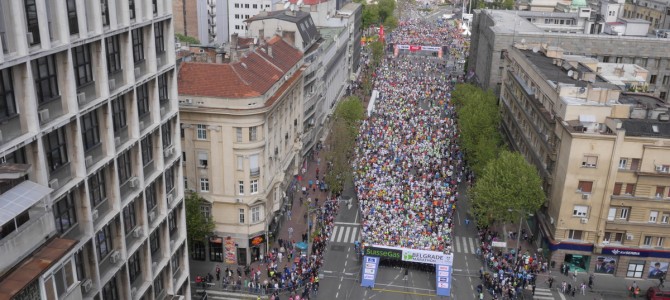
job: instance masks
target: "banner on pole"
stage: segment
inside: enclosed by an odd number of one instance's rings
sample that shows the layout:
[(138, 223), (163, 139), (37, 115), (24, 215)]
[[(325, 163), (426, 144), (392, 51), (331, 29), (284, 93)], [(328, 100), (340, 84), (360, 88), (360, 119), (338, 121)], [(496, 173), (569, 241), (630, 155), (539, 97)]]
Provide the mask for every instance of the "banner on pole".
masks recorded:
[(368, 287), (373, 288), (375, 283), (375, 279), (377, 274), (379, 261), (381, 259), (378, 257), (364, 256), (364, 261), (363, 259), (364, 264), (362, 269), (361, 286), (364, 287)]
[(439, 296), (450, 296), (452, 266), (446, 265), (436, 265), (436, 294)]

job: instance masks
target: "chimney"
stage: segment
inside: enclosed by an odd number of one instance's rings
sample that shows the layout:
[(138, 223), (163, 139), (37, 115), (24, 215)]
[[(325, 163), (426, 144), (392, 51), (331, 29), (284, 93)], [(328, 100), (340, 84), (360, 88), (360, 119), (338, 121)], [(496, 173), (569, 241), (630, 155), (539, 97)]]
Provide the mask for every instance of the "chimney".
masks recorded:
[(218, 65), (219, 64), (223, 63), (223, 54), (221, 53), (217, 54), (216, 53), (216, 57), (215, 61)]
[(229, 54), (230, 52), (230, 58), (231, 62), (233, 62), (237, 61), (238, 57), (238, 35), (237, 33), (233, 33), (230, 38), (230, 49)]
[(274, 57), (273, 56), (272, 46), (268, 46), (267, 48), (267, 52), (270, 57)]

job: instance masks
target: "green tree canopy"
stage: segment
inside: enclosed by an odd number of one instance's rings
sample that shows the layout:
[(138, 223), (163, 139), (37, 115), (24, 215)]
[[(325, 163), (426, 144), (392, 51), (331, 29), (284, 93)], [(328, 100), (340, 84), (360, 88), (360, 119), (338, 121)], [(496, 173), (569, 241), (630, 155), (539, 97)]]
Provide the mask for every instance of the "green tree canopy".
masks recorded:
[(502, 4), (502, 8), (506, 10), (513, 10), (514, 8), (514, 0), (503, 0)]
[(491, 225), (494, 221), (507, 222), (515, 221), (524, 214), (534, 213), (541, 207), (545, 200), (545, 196), (541, 187), (542, 181), (535, 167), (529, 164), (522, 155), (516, 152), (503, 151), (497, 158), (489, 162), (475, 184), (469, 191), (473, 213), (477, 219), (478, 224), (485, 226)]
[(379, 21), (384, 22), (388, 17), (392, 16), (396, 6), (396, 4), (395, 0), (378, 0), (379, 14)]
[(378, 24), (379, 22), (379, 7), (375, 4), (363, 4), (362, 15), (362, 25), (361, 25), (363, 29), (367, 29), (368, 28), (374, 24)]
[(334, 141), (325, 154), (326, 160), (332, 163), (332, 167), (325, 177), (325, 181), (329, 186), (330, 190), (336, 193), (341, 192), (346, 180), (351, 180), (352, 174), (352, 169), (349, 161), (352, 156), (356, 138), (358, 134), (359, 123), (363, 119), (365, 110), (359, 98), (351, 95), (339, 103), (335, 110), (331, 129), (330, 138)]
[(381, 61), (383, 57), (384, 53), (384, 45), (381, 41), (377, 40), (379, 41), (372, 42), (369, 46), (371, 50), (372, 54), (372, 61), (374, 66), (378, 65)]
[[(194, 192), (186, 193), (185, 204), (186, 209), (185, 213), (186, 217), (187, 237), (189, 241), (203, 241), (212, 234), (215, 227), (215, 225), (212, 219), (208, 219), (201, 213), (201, 206), (205, 200), (196, 193)], [(188, 242), (189, 248), (192, 246), (192, 243)]]
[(177, 33), (176, 35), (175, 33), (175, 37), (179, 42), (191, 44), (196, 44), (194, 45), (200, 44), (200, 41), (196, 38)]

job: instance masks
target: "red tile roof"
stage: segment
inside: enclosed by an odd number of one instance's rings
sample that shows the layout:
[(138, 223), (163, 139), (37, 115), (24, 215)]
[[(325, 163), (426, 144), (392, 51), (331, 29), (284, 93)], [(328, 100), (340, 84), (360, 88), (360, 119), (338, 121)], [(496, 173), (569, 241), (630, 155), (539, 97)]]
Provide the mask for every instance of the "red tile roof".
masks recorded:
[[(178, 83), (179, 95), (229, 98), (246, 98), (259, 96), (264, 94), (294, 66), (302, 59), (302, 53), (277, 36), (267, 41), (267, 45), (259, 47), (253, 52), (243, 55), (237, 62), (227, 64), (184, 62), (179, 71)], [(269, 54), (271, 48), (272, 55)]]
[[(316, 5), (323, 2), (327, 2), (329, 0), (304, 0), (303, 3), (305, 5)], [(289, 0), (289, 2), (293, 4), (297, 4), (298, 0)]]

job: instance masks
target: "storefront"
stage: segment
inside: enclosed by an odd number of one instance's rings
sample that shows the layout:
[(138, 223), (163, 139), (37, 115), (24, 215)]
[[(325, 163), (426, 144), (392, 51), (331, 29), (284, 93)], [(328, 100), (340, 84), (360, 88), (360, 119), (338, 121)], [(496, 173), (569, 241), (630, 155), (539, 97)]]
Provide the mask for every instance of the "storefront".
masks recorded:
[(253, 237), (249, 239), (249, 243), (251, 254), (251, 261), (252, 263), (261, 259), (261, 257), (265, 252), (265, 248), (266, 238), (265, 234), (261, 234)]
[[(609, 270), (613, 269), (613, 272), (606, 272), (618, 276), (624, 276), (630, 278), (643, 278), (652, 279), (665, 278), (670, 264), (670, 251), (662, 251), (650, 249), (639, 249), (615, 247), (602, 247), (602, 257), (605, 257), (606, 266), (604, 269)], [(595, 264), (596, 270), (600, 268), (602, 264), (598, 258)], [(619, 265), (612, 265), (617, 263)]]
[(224, 261), (223, 242), (223, 238), (218, 236), (212, 236), (209, 240), (209, 251), (210, 261), (222, 262)]

